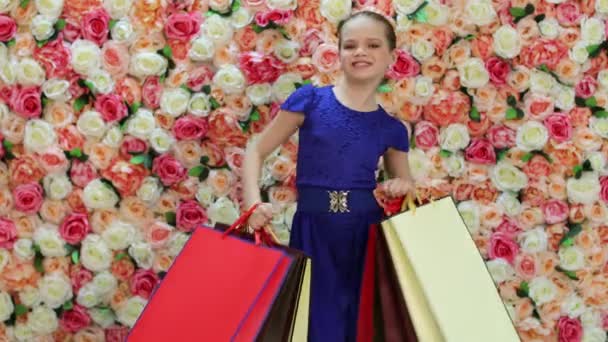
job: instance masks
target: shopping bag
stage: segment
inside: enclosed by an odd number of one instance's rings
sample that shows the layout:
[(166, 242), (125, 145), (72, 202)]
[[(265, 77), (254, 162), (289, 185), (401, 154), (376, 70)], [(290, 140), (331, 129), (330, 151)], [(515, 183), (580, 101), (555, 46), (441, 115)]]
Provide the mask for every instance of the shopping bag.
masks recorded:
[(396, 215), (385, 220), (381, 224), (401, 290), (418, 339), (423, 342), (487, 342), (513, 342), (521, 341), (482, 258), (451, 197), (446, 197), (436, 201)]
[(260, 242), (269, 239), (264, 233), (256, 234), (254, 241), (230, 234), (244, 223), (254, 208), (244, 215), (228, 230), (223, 232), (207, 227), (201, 227), (196, 229), (170, 268), (162, 282), (153, 294), (127, 338), (128, 342), (183, 341), (255, 341), (262, 328), (284, 284), (294, 258), (283, 250), (266, 246)]

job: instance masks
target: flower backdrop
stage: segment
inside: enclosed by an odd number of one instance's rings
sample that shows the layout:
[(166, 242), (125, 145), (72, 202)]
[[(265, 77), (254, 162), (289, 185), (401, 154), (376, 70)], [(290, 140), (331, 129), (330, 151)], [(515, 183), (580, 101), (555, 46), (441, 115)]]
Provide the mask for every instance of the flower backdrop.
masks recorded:
[[(277, 113), (279, 104), (301, 84), (328, 85), (339, 76), (336, 24), (358, 8), (370, 6), (394, 18), (398, 35), (398, 60), (387, 73), (378, 95), (383, 106), (409, 125), (412, 149), (409, 158), (422, 200), (452, 194), (487, 264), (523, 341), (606, 341), (608, 326), (608, 111), (607, 0), (427, 0), (182, 0), (0, 0), (0, 335), (4, 340), (119, 341), (126, 336), (158, 283), (196, 225), (233, 222), (243, 208), (240, 181), (245, 146)], [(296, 199), (295, 185), (296, 135), (265, 161), (261, 182), (264, 198), (275, 204), (274, 230), (287, 242)]]

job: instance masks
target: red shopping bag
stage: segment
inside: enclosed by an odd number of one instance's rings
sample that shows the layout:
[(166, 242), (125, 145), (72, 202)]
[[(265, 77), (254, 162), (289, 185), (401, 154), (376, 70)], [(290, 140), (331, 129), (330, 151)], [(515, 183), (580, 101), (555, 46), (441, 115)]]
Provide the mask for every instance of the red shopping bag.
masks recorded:
[(153, 295), (127, 338), (128, 342), (183, 341), (254, 341), (263, 325), (276, 297), (280, 290), (293, 260), (286, 252), (261, 245), (261, 239), (268, 239), (268, 235), (258, 234), (255, 242), (228, 234), (245, 221), (252, 209), (224, 233), (208, 227), (197, 228), (176, 259), (162, 282)]

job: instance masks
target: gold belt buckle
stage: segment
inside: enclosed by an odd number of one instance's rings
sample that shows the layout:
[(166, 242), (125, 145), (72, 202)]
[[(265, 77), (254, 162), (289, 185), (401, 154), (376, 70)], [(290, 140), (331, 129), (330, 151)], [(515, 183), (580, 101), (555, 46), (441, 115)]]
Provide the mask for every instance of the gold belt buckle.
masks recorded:
[(330, 201), (329, 206), (329, 212), (336, 213), (341, 212), (339, 213), (349, 212), (348, 201), (348, 197), (349, 191), (328, 191)]

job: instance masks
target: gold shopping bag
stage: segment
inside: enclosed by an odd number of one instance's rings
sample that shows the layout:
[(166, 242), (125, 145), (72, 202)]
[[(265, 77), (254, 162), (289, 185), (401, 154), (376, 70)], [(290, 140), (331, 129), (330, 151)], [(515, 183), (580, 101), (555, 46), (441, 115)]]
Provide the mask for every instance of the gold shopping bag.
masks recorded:
[(291, 340), (293, 342), (306, 342), (308, 338), (309, 309), (310, 295), (311, 266), (311, 260), (307, 257), (303, 276), (301, 289), (297, 306), (295, 322)]
[(447, 197), (399, 214), (385, 220), (381, 224), (410, 316), (420, 342), (515, 342), (520, 340), (503, 302), (480, 254), (451, 197)]

